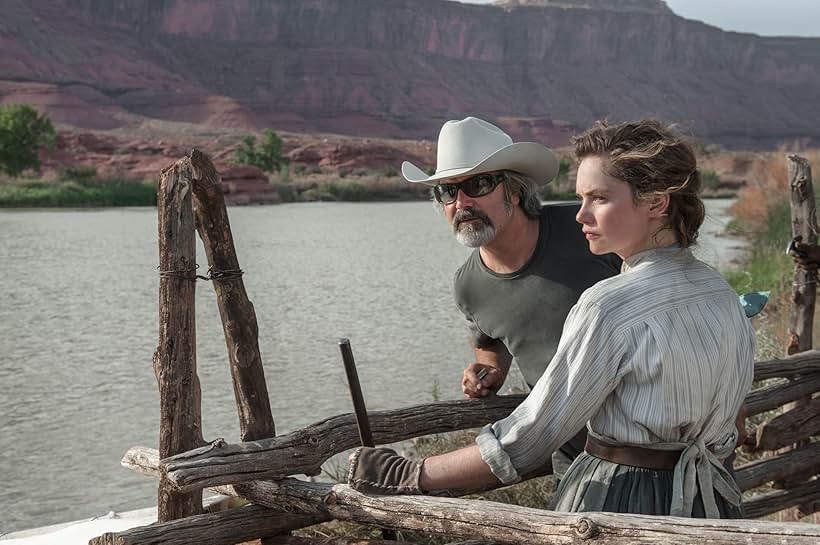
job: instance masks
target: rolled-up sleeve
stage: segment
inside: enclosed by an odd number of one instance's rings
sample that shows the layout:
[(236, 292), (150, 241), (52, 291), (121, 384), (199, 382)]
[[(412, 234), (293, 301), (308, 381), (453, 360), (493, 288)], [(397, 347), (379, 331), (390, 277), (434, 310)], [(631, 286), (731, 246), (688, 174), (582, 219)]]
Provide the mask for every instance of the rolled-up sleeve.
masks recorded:
[(618, 332), (619, 324), (606, 319), (598, 305), (582, 296), (567, 317), (556, 354), (528, 397), (506, 418), (483, 428), (476, 439), (483, 459), (502, 483), (511, 484), (520, 480), (521, 475), (532, 472), (547, 463), (553, 451), (573, 436), (593, 416), (617, 385), (626, 351), (624, 337)]

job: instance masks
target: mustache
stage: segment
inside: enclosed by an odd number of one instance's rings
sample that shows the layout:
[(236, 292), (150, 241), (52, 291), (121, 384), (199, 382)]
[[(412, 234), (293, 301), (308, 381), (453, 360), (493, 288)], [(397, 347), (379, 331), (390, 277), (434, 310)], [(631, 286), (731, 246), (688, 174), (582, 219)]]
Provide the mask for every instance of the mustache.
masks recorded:
[(473, 208), (465, 208), (456, 212), (453, 219), (453, 226), (457, 229), (461, 223), (465, 221), (477, 219), (489, 226), (494, 226), (488, 215), (481, 211)]

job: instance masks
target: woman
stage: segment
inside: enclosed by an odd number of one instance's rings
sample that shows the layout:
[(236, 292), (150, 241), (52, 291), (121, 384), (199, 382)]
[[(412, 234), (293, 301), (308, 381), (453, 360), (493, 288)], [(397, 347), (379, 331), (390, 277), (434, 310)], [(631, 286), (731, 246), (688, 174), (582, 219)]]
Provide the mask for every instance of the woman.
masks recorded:
[(613, 126), (600, 123), (573, 140), (579, 163), (576, 191), (582, 202), (577, 218), (594, 254), (615, 253), (625, 261), (620, 275), (603, 281), (584, 292), (566, 320), (557, 353), (529, 396), (509, 417), (484, 428), (473, 446), (413, 463), (387, 449), (361, 449), (351, 456), (349, 482), (354, 488), (374, 493), (420, 493), (511, 484), (544, 463), (549, 455), (586, 421), (590, 433), (585, 450), (573, 463), (558, 488), (556, 511), (603, 511), (717, 518), (742, 517), (739, 488), (719, 461), (732, 453), (737, 441), (735, 420), (753, 377), (754, 334), (735, 294), (718, 273), (693, 257), (688, 247), (694, 243), (705, 212), (698, 195), (700, 177), (692, 147), (667, 126), (649, 120)]

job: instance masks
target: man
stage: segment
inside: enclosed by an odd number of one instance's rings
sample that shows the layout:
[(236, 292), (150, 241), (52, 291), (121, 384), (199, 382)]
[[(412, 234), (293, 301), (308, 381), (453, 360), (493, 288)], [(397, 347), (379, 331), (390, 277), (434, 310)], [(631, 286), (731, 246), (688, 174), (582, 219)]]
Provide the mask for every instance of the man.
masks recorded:
[[(504, 383), (514, 358), (531, 389), (541, 376), (555, 353), (566, 316), (582, 292), (592, 285), (619, 272), (620, 260), (614, 255), (599, 257), (592, 254), (576, 219), (578, 204), (541, 205), (536, 192), (538, 185), (552, 180), (558, 172), (558, 161), (550, 150), (539, 144), (527, 142), (516, 143), (498, 127), (480, 119), (469, 117), (463, 120), (446, 122), (439, 133), (436, 172), (431, 176), (409, 162), (402, 163), (402, 175), (410, 182), (432, 185), (434, 200), (439, 203), (456, 237), (462, 244), (476, 249), (456, 273), (454, 290), (456, 303), (467, 319), (476, 360), (464, 369), (462, 388), (466, 396), (475, 398), (494, 394)], [(560, 478), (584, 446), (585, 429), (553, 455), (553, 471)]]

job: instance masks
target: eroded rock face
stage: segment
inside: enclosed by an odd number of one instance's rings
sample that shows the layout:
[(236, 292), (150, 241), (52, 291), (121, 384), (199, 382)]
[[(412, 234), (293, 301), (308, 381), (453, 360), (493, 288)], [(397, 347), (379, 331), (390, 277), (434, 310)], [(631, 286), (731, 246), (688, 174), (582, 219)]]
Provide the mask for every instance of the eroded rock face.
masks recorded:
[(668, 14), (673, 13), (663, 0), (499, 0), (493, 4), (504, 8), (527, 7), (553, 7), (587, 9), (606, 9), (623, 12), (636, 12)]
[(95, 0), (7, 0), (0, 26), (0, 100), (27, 102), (47, 111), (55, 121), (94, 130), (134, 126), (152, 118), (215, 126), (396, 137), (434, 138), (442, 121), (474, 114), (498, 121), (517, 138), (529, 134), (550, 146), (566, 143), (567, 135), (599, 118), (632, 119), (650, 114), (687, 124), (696, 135), (732, 146), (766, 146), (795, 137), (820, 142), (820, 111), (815, 104), (820, 82), (820, 39), (768, 38), (729, 32), (678, 17), (657, 0), (509, 0), (498, 6), (431, 0), (247, 0), (243, 2), (166, 0), (102, 2)]
[[(129, 140), (109, 134), (61, 131), (57, 135), (55, 146), (52, 151), (42, 154), (42, 166), (47, 178), (66, 176), (66, 169), (72, 169), (76, 173), (85, 170), (91, 175), (103, 178), (118, 178), (156, 182), (162, 169), (170, 165), (187, 154), (189, 150), (179, 145), (160, 141)], [(208, 152), (213, 154), (214, 163), (220, 175), (227, 204), (277, 203), (281, 200), (275, 187), (270, 183), (266, 174), (257, 167), (232, 164), (227, 158), (231, 156), (234, 148), (222, 149), (211, 145)]]
[[(276, 203), (281, 200), (275, 185), (266, 173), (254, 166), (234, 164), (234, 157), (241, 138), (209, 137), (201, 135), (178, 135), (175, 140), (132, 138), (106, 131), (91, 132), (59, 130), (53, 151), (41, 151), (42, 177), (49, 181), (84, 173), (89, 177), (130, 179), (155, 182), (163, 169), (189, 153), (194, 146), (210, 156), (221, 177), (226, 200), (229, 204)], [(291, 178), (296, 181), (316, 173), (330, 179), (349, 174), (366, 174), (377, 178), (399, 180), (398, 175), (401, 161), (409, 160), (427, 169), (435, 166), (435, 147), (430, 141), (408, 141), (336, 136), (316, 136), (296, 134), (283, 134), (283, 151), (290, 161)]]

